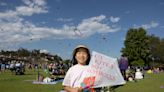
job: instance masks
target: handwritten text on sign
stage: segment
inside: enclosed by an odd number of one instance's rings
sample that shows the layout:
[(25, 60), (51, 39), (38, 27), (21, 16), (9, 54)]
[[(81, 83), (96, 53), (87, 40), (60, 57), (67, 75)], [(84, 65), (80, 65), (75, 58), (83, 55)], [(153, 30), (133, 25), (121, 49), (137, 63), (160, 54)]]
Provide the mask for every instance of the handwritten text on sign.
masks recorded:
[(113, 58), (110, 57), (94, 51), (93, 50), (91, 60), (88, 68), (86, 72), (87, 73), (84, 73), (86, 77), (92, 76), (96, 76), (96, 78), (95, 82), (94, 87), (101, 87), (106, 86), (117, 85), (124, 84), (125, 82), (122, 76), (118, 67), (117, 59)]

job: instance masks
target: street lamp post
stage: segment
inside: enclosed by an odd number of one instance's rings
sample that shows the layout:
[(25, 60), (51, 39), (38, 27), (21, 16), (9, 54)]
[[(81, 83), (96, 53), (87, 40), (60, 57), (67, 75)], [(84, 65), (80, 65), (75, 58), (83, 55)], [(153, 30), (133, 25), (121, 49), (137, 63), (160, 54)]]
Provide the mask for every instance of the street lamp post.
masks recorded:
[(155, 58), (153, 56), (152, 58), (153, 64), (153, 68), (155, 66), (154, 63)]

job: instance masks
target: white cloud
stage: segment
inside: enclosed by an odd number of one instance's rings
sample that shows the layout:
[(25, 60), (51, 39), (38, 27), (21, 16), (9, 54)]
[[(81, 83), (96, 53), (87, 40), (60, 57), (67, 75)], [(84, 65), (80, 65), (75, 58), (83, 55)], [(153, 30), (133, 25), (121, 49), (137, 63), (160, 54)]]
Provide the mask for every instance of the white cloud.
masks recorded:
[(152, 20), (152, 22), (148, 24), (144, 24), (140, 26), (136, 25), (133, 25), (135, 29), (136, 28), (143, 27), (144, 29), (148, 29), (155, 28), (160, 24), (156, 22), (153, 22)]
[(17, 17), (22, 15), (23, 16), (30, 16), (36, 13), (37, 14), (43, 13), (47, 13), (48, 11), (46, 5), (45, 7), (46, 3), (42, 0), (23, 0), (26, 5), (22, 6), (15, 7), (17, 8), (14, 10), (9, 10), (5, 12), (0, 12), (0, 18), (12, 18)]
[[(24, 43), (32, 41), (49, 38), (60, 39), (71, 39), (82, 38), (87, 37), (95, 33), (101, 33), (114, 32), (120, 30), (120, 28), (116, 26), (111, 26), (102, 22), (106, 20), (106, 16), (104, 15), (102, 15), (85, 19), (83, 19), (80, 23), (75, 26), (76, 25), (66, 25), (66, 24), (61, 28), (40, 27), (24, 19), (23, 16), (32, 16), (33, 14), (48, 13), (48, 11), (46, 7), (46, 2), (43, 1), (45, 0), (23, 0), (23, 1), (25, 5), (16, 7), (15, 10), (8, 10), (4, 12), (0, 12), (0, 35), (1, 39), (0, 40), (0, 44), (4, 44), (0, 46), (0, 49), (6, 47), (6, 45), (11, 46), (14, 44), (18, 45), (16, 44)], [(120, 20), (117, 18), (114, 20), (118, 22)], [(67, 19), (62, 19), (60, 20), (64, 21)], [(71, 21), (71, 19), (68, 20)]]
[(83, 20), (83, 22), (94, 22), (95, 21), (96, 22), (100, 22), (106, 18), (106, 16), (105, 15), (101, 15), (99, 16), (93, 17), (86, 19)]
[(34, 6), (36, 7), (21, 6), (16, 8), (16, 12), (20, 15), (23, 15), (30, 16), (35, 13), (39, 13), (37, 14), (42, 13), (46, 13), (48, 11), (41, 8), (43, 7)]
[(44, 7), (46, 4), (45, 0), (23, 0), (24, 4), (29, 5), (27, 6), (32, 7), (39, 6)]
[(40, 53), (49, 53), (49, 51), (44, 49), (40, 50)]
[(153, 22), (153, 20), (150, 24), (146, 24), (142, 25), (143, 28), (148, 29), (154, 28), (158, 26), (159, 24), (157, 22)]
[(97, 32), (100, 33), (114, 32), (120, 30), (116, 27), (117, 28), (114, 28), (106, 24), (102, 23), (106, 18), (106, 16), (105, 15), (101, 15), (99, 16), (86, 19), (83, 20), (77, 27), (78, 30), (82, 30), (81, 33), (86, 35), (87, 36), (88, 36)]
[(17, 16), (16, 12), (9, 10), (5, 12), (0, 12), (0, 18), (2, 21), (3, 17), (4, 19), (13, 18)]
[(115, 23), (119, 22), (120, 18), (119, 17), (115, 17), (111, 16), (110, 19), (111, 22)]
[(42, 13), (47, 13), (48, 11), (47, 12), (46, 2), (43, 0), (23, 0), (23, 1), (26, 5), (27, 6), (22, 6), (16, 7), (16, 13), (19, 15), (31, 16), (32, 14), (37, 13), (37, 14)]

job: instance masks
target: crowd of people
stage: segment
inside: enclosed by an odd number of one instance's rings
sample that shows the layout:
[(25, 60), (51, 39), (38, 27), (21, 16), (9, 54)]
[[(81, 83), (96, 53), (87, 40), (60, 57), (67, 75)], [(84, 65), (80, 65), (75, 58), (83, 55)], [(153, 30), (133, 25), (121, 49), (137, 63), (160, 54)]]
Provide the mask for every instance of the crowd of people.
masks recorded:
[(8, 59), (4, 58), (1, 58), (0, 61), (0, 72), (5, 72), (5, 70), (10, 70), (12, 74), (17, 74), (15, 75), (20, 74), (24, 74), (25, 70), (25, 62), (22, 60), (14, 59), (10, 59), (6, 58)]
[[(81, 83), (82, 79), (81, 75), (86, 68), (85, 67), (89, 64), (91, 56), (88, 48), (82, 45), (81, 45), (77, 47), (76, 47), (73, 52), (72, 64), (70, 63), (65, 63), (62, 61), (46, 62), (42, 63), (40, 62), (34, 63), (34, 62), (32, 63), (28, 61), (28, 62), (23, 60), (15, 59), (0, 58), (0, 72), (4, 72), (6, 69), (11, 70), (12, 74), (14, 73), (17, 74), (24, 74), (26, 68), (30, 70), (39, 71), (37, 70), (41, 69), (47, 73), (48, 73), (51, 75), (66, 75), (62, 84), (65, 90), (70, 91), (74, 90), (78, 92), (85, 89), (85, 88), (85, 86), (82, 90), (81, 85), (82, 84), (78, 84)], [(148, 73), (152, 73), (157, 74), (164, 71), (164, 68), (151, 68), (147, 70), (143, 67), (137, 66), (129, 66), (128, 59), (128, 58), (122, 55), (120, 59), (118, 60), (118, 64), (122, 75), (125, 81), (132, 81), (136, 82), (136, 81), (144, 78), (146, 72)], [(45, 81), (50, 81), (51, 79), (47, 77), (46, 78), (42, 75), (39, 75), (38, 81), (47, 82)], [(98, 92), (101, 90), (99, 89), (93, 89), (99, 91), (92, 91), (94, 92)], [(91, 89), (86, 89), (87, 90), (93, 90)], [(71, 65), (73, 65), (71, 68), (70, 67)], [(78, 76), (73, 76), (76, 75)], [(78, 78), (79, 80), (76, 79)], [(74, 81), (73, 83), (71, 82)]]
[(54, 62), (56, 61), (47, 62), (39, 63), (41, 62), (32, 63), (29, 61), (24, 60), (16, 58), (12, 59), (14, 58), (2, 57), (0, 57), (0, 73), (3, 72), (7, 71), (5, 70), (10, 70), (12, 74), (23, 74), (25, 73), (25, 69), (27, 69), (37, 71), (37, 69), (42, 69), (43, 71), (47, 71), (48, 69), (48, 72), (52, 75), (64, 75), (68, 69), (70, 65), (66, 63), (65, 63), (62, 61), (58, 61)]
[(140, 79), (143, 79), (145, 75), (145, 73), (150, 73), (157, 74), (164, 71), (164, 68), (163, 67), (159, 67), (155, 68), (157, 67), (152, 68), (148, 68), (140, 66), (130, 66), (128, 63), (128, 59), (124, 56), (122, 55), (120, 59), (118, 61), (119, 67), (122, 75), (124, 79), (124, 80), (128, 81), (132, 81), (135, 82)]
[(43, 69), (41, 70), (48, 72), (52, 75), (64, 75), (68, 69), (69, 67), (69, 65), (65, 63), (64, 64), (61, 60), (60, 62), (52, 62), (54, 63), (50, 62), (52, 63), (46, 63), (48, 62), (40, 64), (34, 63), (35, 64), (29, 63), (27, 64), (27, 68), (31, 70), (34, 69), (36, 72), (38, 68), (39, 69)]

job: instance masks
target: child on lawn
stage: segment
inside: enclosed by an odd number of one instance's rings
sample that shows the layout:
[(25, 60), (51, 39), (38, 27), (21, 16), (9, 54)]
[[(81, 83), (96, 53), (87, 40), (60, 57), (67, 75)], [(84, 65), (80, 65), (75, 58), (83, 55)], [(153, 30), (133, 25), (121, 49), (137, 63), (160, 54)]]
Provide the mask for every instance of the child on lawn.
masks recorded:
[(62, 85), (63, 85), (65, 91), (70, 92), (82, 92), (84, 88), (82, 88), (81, 83), (82, 83), (84, 79), (82, 77), (83, 72), (87, 69), (88, 68), (86, 68), (90, 61), (90, 57), (91, 57), (89, 49), (86, 46), (82, 45), (78, 45), (73, 51), (73, 57), (72, 61), (73, 65), (67, 72)]

